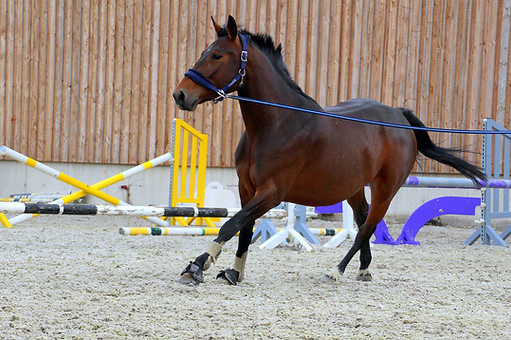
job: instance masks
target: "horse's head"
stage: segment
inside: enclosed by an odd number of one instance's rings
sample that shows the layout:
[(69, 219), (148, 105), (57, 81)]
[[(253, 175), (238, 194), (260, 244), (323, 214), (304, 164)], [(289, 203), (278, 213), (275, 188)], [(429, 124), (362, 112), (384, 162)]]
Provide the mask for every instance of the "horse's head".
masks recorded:
[[(213, 18), (211, 18), (218, 37), (208, 48), (204, 50), (192, 69), (188, 71), (175, 90), (173, 96), (177, 104), (180, 109), (192, 111), (196, 109), (197, 105), (206, 101), (211, 100), (225, 93), (234, 91), (244, 75), (244, 61), (246, 61), (246, 52), (241, 62), (242, 66), (240, 69), (240, 56), (242, 55), (243, 45), (247, 43), (238, 35), (236, 20), (230, 15), (226, 27), (224, 28), (217, 24)], [(219, 92), (213, 89), (215, 88), (223, 92)]]

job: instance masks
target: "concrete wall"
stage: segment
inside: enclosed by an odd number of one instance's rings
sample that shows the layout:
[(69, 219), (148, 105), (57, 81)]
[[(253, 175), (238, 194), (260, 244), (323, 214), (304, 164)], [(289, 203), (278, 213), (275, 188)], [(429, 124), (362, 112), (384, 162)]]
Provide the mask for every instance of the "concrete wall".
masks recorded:
[[(127, 200), (127, 192), (120, 187), (124, 185), (130, 188), (130, 203), (137, 205), (161, 205), (168, 204), (169, 196), (170, 170), (168, 166), (160, 166), (141, 173), (108, 187), (104, 191), (123, 200)], [(49, 192), (74, 190), (71, 186), (30, 167), (14, 161), (0, 161), (0, 167), (2, 174), (0, 178), (0, 197), (7, 197), (11, 194), (31, 192)], [(480, 191), (473, 189), (446, 189), (424, 188), (402, 188), (395, 197), (388, 211), (387, 216), (403, 220), (418, 207), (425, 202), (435, 197), (446, 196), (480, 197)], [(118, 165), (62, 163), (44, 163), (62, 172), (88, 184), (92, 184), (130, 168), (130, 166)], [(239, 198), (237, 190), (237, 177), (233, 168), (207, 168), (206, 183), (219, 182), (223, 188), (232, 192), (236, 199), (236, 205), (239, 205)], [(447, 216), (441, 218), (442, 223), (469, 225), (473, 223), (474, 217)], [(85, 202), (94, 204), (101, 203), (99, 199), (92, 197), (87, 197)], [(222, 202), (218, 202), (218, 206), (223, 206)], [(371, 194), (367, 192), (368, 200)]]

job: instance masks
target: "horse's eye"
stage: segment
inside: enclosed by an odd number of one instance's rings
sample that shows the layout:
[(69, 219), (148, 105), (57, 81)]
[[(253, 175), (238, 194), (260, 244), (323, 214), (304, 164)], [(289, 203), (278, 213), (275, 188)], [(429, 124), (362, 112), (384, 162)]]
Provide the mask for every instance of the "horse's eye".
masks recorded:
[(223, 56), (215, 53), (212, 54), (212, 59), (217, 60), (221, 59), (222, 57)]

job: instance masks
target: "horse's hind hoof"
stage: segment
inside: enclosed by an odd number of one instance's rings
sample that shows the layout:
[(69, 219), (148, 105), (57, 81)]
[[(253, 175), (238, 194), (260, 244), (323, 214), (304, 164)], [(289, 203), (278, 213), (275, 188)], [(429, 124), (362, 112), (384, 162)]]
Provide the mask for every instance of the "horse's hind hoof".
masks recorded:
[(219, 272), (219, 273), (216, 277), (217, 281), (218, 279), (223, 280), (232, 285), (237, 285), (239, 278), (239, 272), (233, 269), (227, 269)]
[(189, 286), (194, 286), (204, 282), (204, 276), (202, 268), (197, 264), (193, 262), (189, 262), (191, 263), (184, 269), (178, 282), (181, 284)]
[(372, 277), (371, 273), (367, 270), (360, 270), (357, 275), (356, 278), (357, 281), (366, 281), (364, 282), (372, 281)]
[(330, 273), (326, 274), (323, 275), (320, 280), (323, 283), (335, 283), (340, 281), (342, 276), (342, 275), (336, 266)]

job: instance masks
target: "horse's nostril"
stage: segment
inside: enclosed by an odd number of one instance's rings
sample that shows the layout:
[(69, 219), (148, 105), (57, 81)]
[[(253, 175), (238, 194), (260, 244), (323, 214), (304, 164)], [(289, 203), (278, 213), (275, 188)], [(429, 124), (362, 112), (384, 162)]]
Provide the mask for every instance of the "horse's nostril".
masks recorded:
[(181, 103), (185, 101), (185, 94), (181, 89), (178, 94), (178, 99), (180, 103), (181, 101)]
[(185, 100), (186, 97), (184, 92), (183, 90), (179, 90), (173, 94), (173, 96), (177, 104), (182, 104)]

